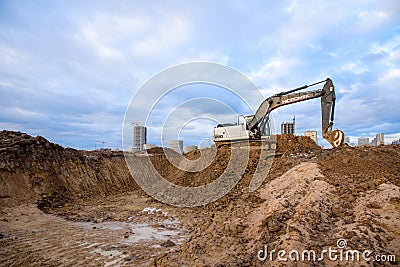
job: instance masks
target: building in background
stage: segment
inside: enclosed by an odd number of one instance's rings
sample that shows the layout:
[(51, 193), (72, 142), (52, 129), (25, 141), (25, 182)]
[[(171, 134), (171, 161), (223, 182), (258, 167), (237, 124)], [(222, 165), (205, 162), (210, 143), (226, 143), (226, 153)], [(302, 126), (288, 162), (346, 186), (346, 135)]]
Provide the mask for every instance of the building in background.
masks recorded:
[(308, 136), (309, 137), (317, 144), (318, 144), (317, 133), (317, 131), (305, 131), (304, 134), (304, 136)]
[(358, 146), (369, 145), (369, 138), (365, 137), (359, 137), (358, 140)]
[(170, 140), (170, 148), (174, 150), (176, 152), (182, 154), (183, 152), (183, 140)]
[(139, 125), (139, 123), (137, 122), (135, 122), (133, 128), (133, 145), (132, 149), (134, 153), (135, 152), (140, 151), (144, 149), (144, 144), (146, 144), (147, 140), (147, 127)]
[(384, 137), (384, 133), (378, 133), (371, 141), (370, 143), (369, 138), (363, 137), (358, 138), (358, 146), (366, 145), (375, 146), (383, 145), (385, 144)]
[(373, 146), (377, 146), (377, 144), (376, 137), (374, 137), (372, 141), (371, 141), (369, 145)]
[(374, 140), (373, 138), (370, 144), (371, 146), (375, 146), (384, 145), (385, 143), (385, 137), (383, 133), (379, 133), (375, 135)]
[(295, 132), (295, 117), (293, 117), (293, 122), (285, 122), (281, 123), (281, 134), (293, 134), (294, 136)]
[(344, 143), (350, 146), (357, 146), (357, 144), (353, 142), (351, 142), (351, 138), (347, 136), (346, 136), (344, 140)]
[(375, 146), (384, 145), (384, 134), (382, 133), (378, 133), (371, 142), (370, 145)]
[(376, 144), (375, 145), (377, 146), (386, 144), (384, 142), (384, 133), (378, 133), (377, 135), (376, 133), (375, 142)]
[(398, 140), (394, 140), (392, 141), (392, 145), (395, 145), (396, 143), (396, 145), (399, 144), (400, 144), (400, 137)]

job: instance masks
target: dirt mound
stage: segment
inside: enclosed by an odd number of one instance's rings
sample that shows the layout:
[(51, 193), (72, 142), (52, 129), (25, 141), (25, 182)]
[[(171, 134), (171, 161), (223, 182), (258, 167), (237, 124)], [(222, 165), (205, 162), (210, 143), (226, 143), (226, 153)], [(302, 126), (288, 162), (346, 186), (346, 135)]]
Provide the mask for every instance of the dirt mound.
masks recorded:
[(11, 205), (23, 202), (30, 203), (43, 200), (40, 205), (44, 207), (53, 203), (60, 205), (71, 199), (88, 197), (95, 195), (106, 195), (118, 192), (133, 190), (137, 187), (130, 175), (123, 156), (123, 152), (101, 151), (90, 152), (61, 147), (48, 141), (41, 136), (33, 137), (23, 133), (8, 131), (0, 131), (0, 200), (3, 205)]
[(302, 153), (308, 153), (312, 151), (317, 151), (321, 150), (321, 146), (320, 148), (310, 137), (302, 136), (297, 136), (290, 134), (285, 134), (283, 135), (277, 135), (277, 143), (278, 141), (277, 153), (291, 154)]
[[(322, 250), (332, 248), (337, 250), (337, 240), (345, 239), (348, 247), (362, 251), (369, 250), (377, 254), (396, 254), (399, 250), (399, 240), (400, 236), (396, 229), (400, 212), (393, 201), (400, 193), (400, 188), (392, 184), (381, 184), (376, 191), (370, 191), (356, 199), (353, 205), (345, 205), (341, 195), (337, 194), (336, 187), (325, 181), (325, 177), (320, 171), (316, 163), (302, 163), (260, 189), (260, 197), (265, 200), (258, 208), (252, 211), (248, 219), (249, 225), (246, 232), (249, 239), (255, 241), (254, 246), (262, 249), (265, 244), (271, 249), (282, 249), (288, 252), (294, 250), (299, 251), (312, 250), (319, 254)], [(252, 265), (260, 265), (275, 266), (274, 263), (253, 258)], [(319, 265), (336, 265), (326, 258)], [(384, 215), (390, 209), (391, 216)]]
[[(200, 171), (196, 172), (190, 172), (171, 164), (170, 159), (163, 154), (161, 156), (154, 157), (150, 157), (153, 164), (156, 169), (164, 178), (173, 183), (178, 185), (185, 186), (198, 186), (206, 184), (211, 182), (218, 178), (225, 170), (230, 158), (230, 149), (219, 149), (217, 154), (208, 167)], [(200, 154), (200, 151), (196, 150), (192, 152), (184, 157), (189, 159), (187, 160), (192, 160), (198, 156), (194, 154)], [(203, 151), (203, 154), (210, 154), (212, 157), (211, 149), (207, 149)]]
[(180, 155), (172, 149), (168, 148), (158, 147), (154, 147), (146, 150), (147, 154), (152, 155), (162, 155), (167, 154), (173, 156), (175, 156)]
[(196, 160), (200, 158), (202, 153), (202, 150), (206, 150), (204, 149), (195, 149), (197, 150), (193, 150), (189, 152), (184, 155), (187, 159), (192, 160)]
[(326, 159), (320, 162), (322, 172), (325, 176), (327, 182), (336, 186), (340, 194), (350, 194), (356, 197), (359, 192), (363, 192), (374, 189), (379, 185), (383, 183), (391, 183), (400, 187), (400, 182), (399, 178), (400, 172), (400, 145), (386, 145), (388, 146), (368, 147), (352, 147), (344, 146), (332, 150)]
[[(289, 136), (277, 137), (282, 155), (275, 158), (270, 171), (261, 188), (253, 193), (248, 192), (247, 185), (252, 176), (251, 171), (245, 173), (241, 182), (227, 195), (217, 201), (192, 210), (199, 216), (193, 224), (193, 233), (190, 239), (182, 245), (181, 251), (162, 255), (155, 260), (154, 265), (160, 266), (199, 265), (220, 266), (224, 265), (241, 266), (277, 266), (296, 265), (296, 262), (279, 262), (274, 255), (274, 261), (262, 261), (257, 258), (257, 253), (266, 245), (270, 251), (283, 249), (287, 252), (294, 251), (312, 250), (319, 253), (330, 248), (337, 249), (337, 240), (344, 239), (347, 243), (347, 249), (356, 249), (360, 251), (371, 250), (374, 255), (394, 255), (399, 259), (400, 243), (400, 235), (398, 230), (400, 219), (400, 190), (398, 177), (400, 177), (400, 146), (386, 146), (361, 148), (343, 147), (327, 150), (323, 150), (304, 138), (297, 138)], [(313, 263), (317, 266), (335, 266), (336, 262), (332, 262), (326, 258), (321, 261)], [(303, 262), (301, 266), (308, 266), (307, 262)]]
[[(203, 156), (215, 156), (207, 168), (198, 172), (188, 172), (178, 168), (169, 162), (169, 159), (165, 156), (162, 148), (152, 148), (147, 152), (158, 156), (150, 158), (157, 171), (165, 178), (172, 183), (183, 186), (200, 186), (211, 182), (218, 178), (225, 170), (231, 157), (231, 148), (228, 146), (223, 146), (217, 149), (216, 155), (212, 153), (213, 149), (209, 148), (200, 150), (195, 150), (185, 154), (185, 158), (194, 162)], [(277, 135), (277, 143), (276, 158), (271, 169), (272, 171), (269, 177), (271, 179), (281, 175), (289, 169), (302, 161), (291, 157), (290, 159), (290, 155), (307, 154), (313, 155), (323, 150), (309, 138), (304, 136), (284, 135)], [(254, 174), (258, 165), (261, 150), (257, 143), (251, 143), (249, 152), (248, 165), (244, 172), (244, 176)], [(174, 153), (169, 154), (174, 156)]]

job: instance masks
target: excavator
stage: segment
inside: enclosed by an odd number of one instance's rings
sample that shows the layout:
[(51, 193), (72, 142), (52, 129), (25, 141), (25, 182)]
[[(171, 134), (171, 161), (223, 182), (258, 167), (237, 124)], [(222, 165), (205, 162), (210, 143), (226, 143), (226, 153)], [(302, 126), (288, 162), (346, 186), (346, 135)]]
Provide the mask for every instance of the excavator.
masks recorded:
[[(316, 98), (321, 98), (322, 124), (322, 136), (334, 147), (340, 146), (344, 141), (344, 133), (340, 130), (332, 130), (334, 117), (335, 100), (336, 100), (334, 85), (331, 78), (326, 79), (309, 85), (305, 85), (298, 88), (276, 94), (263, 101), (254, 115), (244, 116), (244, 122), (233, 124), (218, 124), (213, 130), (212, 138), (217, 147), (235, 142), (252, 141), (256, 141), (271, 136), (270, 123), (269, 114), (275, 109), (284, 106)], [(298, 92), (307, 88), (324, 83), (323, 88), (314, 91)]]

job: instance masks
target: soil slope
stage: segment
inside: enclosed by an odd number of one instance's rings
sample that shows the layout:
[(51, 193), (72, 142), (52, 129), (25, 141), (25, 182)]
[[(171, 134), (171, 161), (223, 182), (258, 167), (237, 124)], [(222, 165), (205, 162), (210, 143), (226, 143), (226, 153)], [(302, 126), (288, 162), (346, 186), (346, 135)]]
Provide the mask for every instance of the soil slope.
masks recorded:
[(123, 153), (110, 151), (98, 152), (79, 151), (71, 148), (64, 148), (48, 141), (41, 136), (33, 137), (20, 132), (0, 131), (0, 205), (12, 205), (22, 203), (33, 203), (40, 201), (42, 206), (61, 205), (66, 201), (78, 198), (84, 198), (98, 195), (102, 196), (129, 191), (137, 188), (126, 166)]

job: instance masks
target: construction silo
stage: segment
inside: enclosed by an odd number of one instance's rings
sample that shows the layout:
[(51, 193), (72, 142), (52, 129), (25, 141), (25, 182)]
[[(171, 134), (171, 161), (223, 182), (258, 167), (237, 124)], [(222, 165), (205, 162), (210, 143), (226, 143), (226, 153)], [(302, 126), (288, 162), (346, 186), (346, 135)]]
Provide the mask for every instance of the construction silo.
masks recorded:
[(147, 140), (147, 129), (145, 126), (141, 126), (137, 124), (135, 124), (133, 128), (133, 150), (135, 151), (139, 151), (143, 150), (143, 145), (146, 144)]
[(182, 154), (183, 152), (183, 140), (170, 140), (170, 148), (174, 150), (176, 152)]

